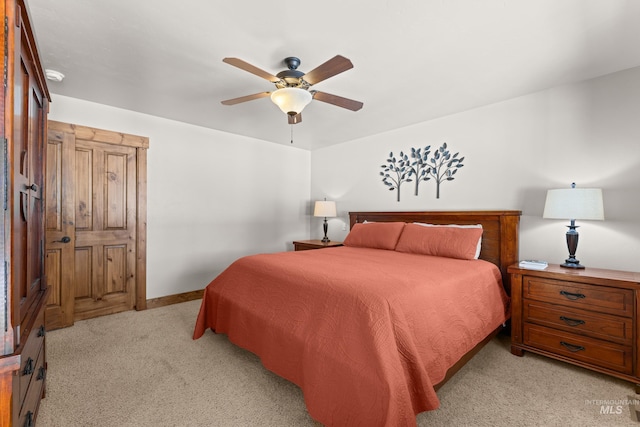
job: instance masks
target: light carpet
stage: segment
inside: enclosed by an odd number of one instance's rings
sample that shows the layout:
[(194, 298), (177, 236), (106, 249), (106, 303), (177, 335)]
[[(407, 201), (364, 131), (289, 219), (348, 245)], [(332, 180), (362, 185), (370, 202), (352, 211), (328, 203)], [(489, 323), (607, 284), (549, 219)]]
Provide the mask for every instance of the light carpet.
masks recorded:
[[(191, 339), (200, 301), (192, 301), (139, 312), (132, 311), (78, 322), (72, 327), (49, 332), (47, 336), (48, 373), (46, 398), (42, 401), (37, 422), (38, 427), (109, 426), (319, 426), (308, 415), (301, 390), (295, 385), (266, 370), (256, 356), (230, 343), (225, 335), (216, 335), (208, 331), (199, 341)], [(438, 392), (441, 402), (439, 410), (418, 414), (418, 426), (637, 426), (636, 405), (640, 408), (640, 396), (634, 394), (633, 384), (529, 353), (521, 358), (510, 354), (508, 337), (500, 336), (493, 340)]]

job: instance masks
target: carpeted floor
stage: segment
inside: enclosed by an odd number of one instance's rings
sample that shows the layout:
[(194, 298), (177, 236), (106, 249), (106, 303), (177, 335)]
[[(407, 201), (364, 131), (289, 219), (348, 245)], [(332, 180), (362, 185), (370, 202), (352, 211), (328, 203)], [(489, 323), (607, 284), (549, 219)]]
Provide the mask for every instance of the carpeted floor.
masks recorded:
[[(200, 302), (192, 301), (141, 312), (134, 311), (78, 322), (73, 327), (50, 332), (47, 337), (48, 377), (47, 397), (42, 402), (37, 422), (38, 427), (109, 426), (319, 426), (307, 415), (302, 393), (298, 387), (264, 369), (256, 356), (231, 344), (226, 337), (208, 332), (196, 342), (190, 339)], [(442, 406), (437, 410), (417, 415), (418, 426), (640, 426), (636, 417), (636, 405), (640, 411), (640, 396), (634, 394), (632, 384), (528, 353), (521, 358), (509, 354), (509, 338), (501, 336), (493, 340), (439, 391)]]

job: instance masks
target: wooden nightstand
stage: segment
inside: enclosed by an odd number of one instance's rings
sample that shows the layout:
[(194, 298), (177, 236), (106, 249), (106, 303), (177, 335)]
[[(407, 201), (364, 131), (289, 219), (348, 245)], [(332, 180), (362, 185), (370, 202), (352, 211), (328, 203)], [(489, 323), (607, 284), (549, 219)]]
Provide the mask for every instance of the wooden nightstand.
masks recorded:
[(320, 240), (301, 240), (299, 241), (294, 241), (293, 243), (295, 252), (296, 251), (319, 249), (332, 247), (343, 246), (342, 242), (338, 242), (332, 241), (324, 243)]
[(563, 268), (558, 265), (549, 265), (546, 270), (527, 270), (514, 265), (508, 268), (511, 278), (511, 353), (521, 357), (526, 350), (570, 363), (636, 383), (636, 393), (640, 392), (640, 343), (638, 325), (638, 313), (640, 297), (640, 273), (591, 268), (580, 270)]

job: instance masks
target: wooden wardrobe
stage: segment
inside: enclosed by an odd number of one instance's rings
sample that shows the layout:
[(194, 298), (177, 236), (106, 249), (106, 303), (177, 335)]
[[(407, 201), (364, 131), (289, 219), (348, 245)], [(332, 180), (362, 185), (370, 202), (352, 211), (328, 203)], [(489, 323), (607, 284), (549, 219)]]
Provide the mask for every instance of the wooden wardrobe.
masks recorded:
[(26, 6), (24, 0), (0, 0), (5, 21), (0, 32), (5, 54), (3, 75), (4, 88), (0, 110), (1, 114), (0, 127), (3, 136), (1, 142), (3, 159), (0, 163), (0, 198), (4, 211), (4, 227), (0, 228), (1, 256), (0, 271), (0, 426), (34, 426), (40, 401), (45, 394), (46, 364), (44, 309), (48, 293), (44, 273), (44, 175), (47, 113), (50, 98)]

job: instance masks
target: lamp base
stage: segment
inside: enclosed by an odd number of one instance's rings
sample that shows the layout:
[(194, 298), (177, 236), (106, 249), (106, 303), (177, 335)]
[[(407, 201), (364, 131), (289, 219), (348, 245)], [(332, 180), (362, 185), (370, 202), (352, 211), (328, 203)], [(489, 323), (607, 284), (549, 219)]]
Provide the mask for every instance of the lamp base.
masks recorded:
[(327, 236), (328, 226), (327, 219), (325, 216), (323, 226), (324, 236), (322, 240), (323, 243), (327, 243), (331, 241), (329, 239)]
[(584, 269), (585, 267), (586, 266), (580, 264), (578, 260), (574, 258), (570, 258), (565, 260), (565, 263), (559, 265), (562, 267), (577, 269)]
[(569, 252), (569, 256), (561, 266), (561, 267), (577, 269), (584, 269), (585, 267), (579, 263), (579, 261), (575, 258), (575, 254), (577, 249), (579, 235), (576, 229), (579, 227), (575, 225), (575, 220), (571, 219), (570, 225), (568, 227), (569, 229), (566, 233), (566, 239)]

